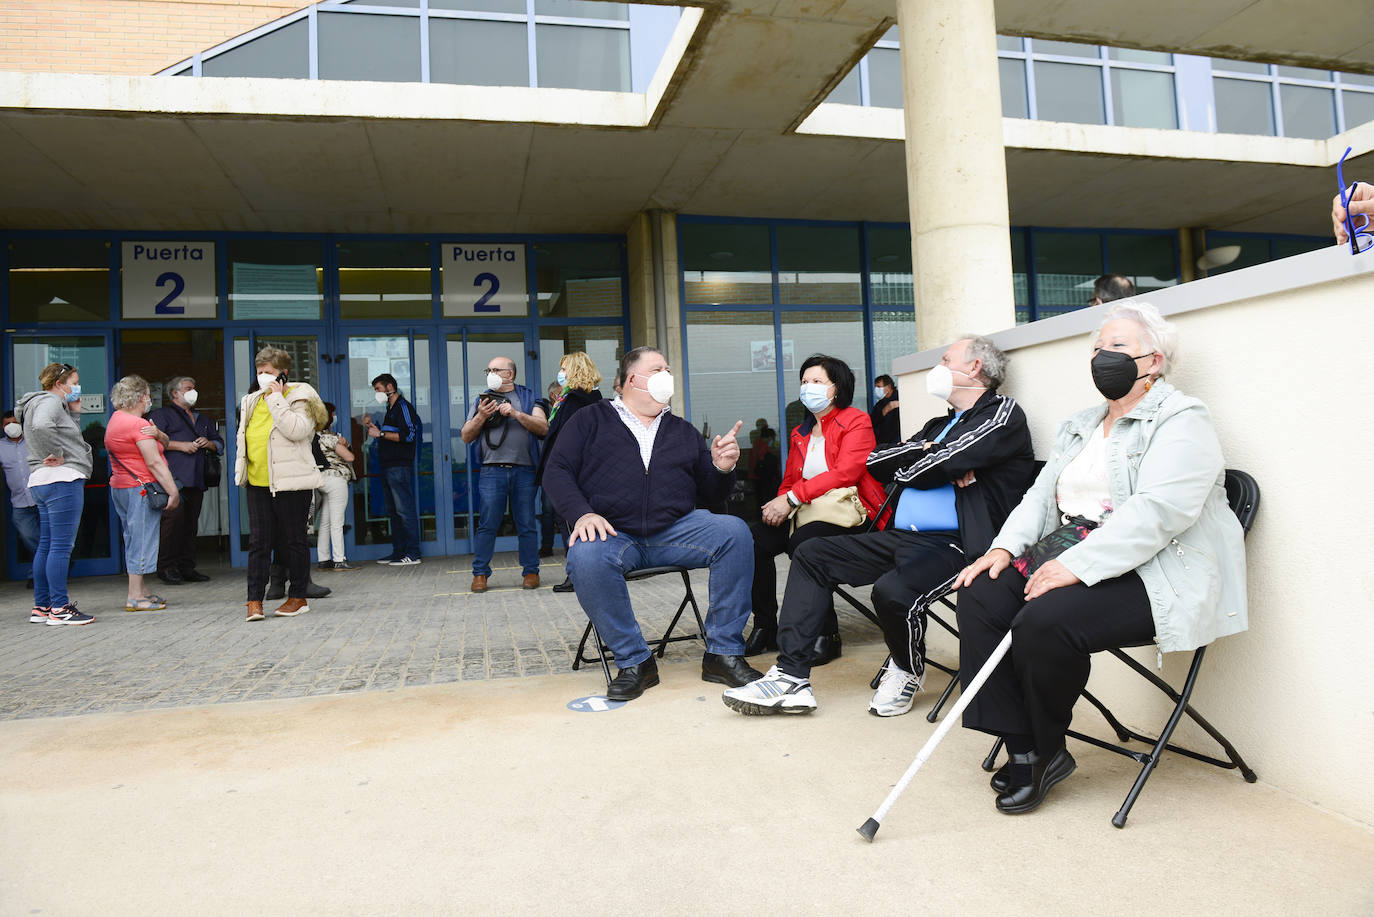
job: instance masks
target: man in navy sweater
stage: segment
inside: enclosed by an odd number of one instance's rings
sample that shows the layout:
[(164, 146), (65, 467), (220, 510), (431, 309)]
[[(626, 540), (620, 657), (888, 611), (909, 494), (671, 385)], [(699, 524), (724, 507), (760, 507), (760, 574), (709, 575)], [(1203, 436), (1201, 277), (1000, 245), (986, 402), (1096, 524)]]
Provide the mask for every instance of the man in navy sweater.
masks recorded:
[(738, 687), (762, 676), (744, 661), (743, 629), (751, 613), (753, 550), (749, 529), (742, 519), (696, 509), (697, 503), (721, 501), (730, 492), (740, 451), (736, 438), (741, 422), (709, 444), (688, 422), (671, 414), (667, 406), (675, 388), (665, 357), (652, 347), (640, 347), (626, 353), (619, 364), (620, 397), (589, 405), (573, 416), (556, 441), (544, 471), (543, 485), (561, 518), (575, 522), (568, 542), (567, 567), (580, 604), (615, 657), (620, 671), (606, 692), (609, 700), (631, 700), (660, 682), (656, 662), (635, 619), (624, 575), (638, 568), (667, 565), (709, 569), (710, 606), (705, 619), (707, 651), (702, 662), (702, 680)]

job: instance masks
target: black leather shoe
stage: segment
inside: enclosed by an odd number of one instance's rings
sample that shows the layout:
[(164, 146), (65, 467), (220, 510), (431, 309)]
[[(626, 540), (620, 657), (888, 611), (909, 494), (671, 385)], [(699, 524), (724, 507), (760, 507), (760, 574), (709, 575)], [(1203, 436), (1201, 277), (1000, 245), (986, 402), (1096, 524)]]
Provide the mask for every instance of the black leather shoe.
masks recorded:
[(1076, 768), (1076, 762), (1064, 747), (1046, 761), (1034, 753), (1012, 756), (1013, 764), (1031, 763), (1032, 771), (1032, 781), (1030, 785), (1011, 787), (1009, 791), (998, 796), (995, 803), (997, 810), (1005, 814), (1019, 814), (1031, 811), (1043, 802), (1050, 788), (1070, 775)]
[(569, 578), (565, 577), (565, 579), (560, 583), (553, 586), (552, 591), (556, 593), (571, 593), (575, 591), (574, 586)]
[(615, 678), (607, 689), (606, 696), (608, 700), (621, 701), (628, 701), (639, 697), (649, 688), (660, 683), (656, 659), (652, 655), (640, 664), (620, 668)]
[(159, 580), (169, 585), (182, 585), (185, 581), (181, 573), (175, 570), (159, 570), (156, 574)]
[(812, 667), (824, 665), (838, 658), (842, 655), (841, 637), (837, 634), (819, 636), (814, 640), (810, 648), (811, 659), (810, 663)]
[(1011, 763), (1010, 760), (996, 771), (990, 779), (990, 787), (999, 794), (1006, 794), (1011, 788)]
[(210, 581), (211, 577), (194, 570), (184, 571), (181, 574), (184, 581), (189, 583)]
[(541, 547), (537, 555), (541, 558), (550, 558), (554, 556), (554, 549), (551, 547)]
[(767, 627), (756, 624), (746, 641), (744, 656), (748, 657), (759, 655), (765, 652), (778, 650), (776, 627)]
[(325, 597), (331, 594), (332, 588), (315, 584), (311, 581), (307, 580), (306, 589), (306, 598), (320, 598)]
[(264, 597), (267, 602), (285, 598), (286, 590), (285, 582), (286, 578), (286, 570), (285, 566), (272, 565), (269, 570), (269, 581)]
[(723, 684), (733, 687), (741, 687), (762, 677), (762, 673), (755, 670), (746, 662), (744, 656), (715, 654), (708, 652), (703, 654), (702, 665), (702, 681)]

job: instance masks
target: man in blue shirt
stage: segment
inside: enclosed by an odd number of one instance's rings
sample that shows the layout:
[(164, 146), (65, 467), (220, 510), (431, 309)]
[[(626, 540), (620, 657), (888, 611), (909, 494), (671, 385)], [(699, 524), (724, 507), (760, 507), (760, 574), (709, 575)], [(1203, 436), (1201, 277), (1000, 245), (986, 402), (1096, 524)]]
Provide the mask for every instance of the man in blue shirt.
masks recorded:
[(933, 418), (907, 442), (878, 448), (868, 459), (869, 472), (900, 490), (889, 518), (879, 519), (880, 531), (809, 540), (793, 556), (779, 617), (779, 661), (758, 682), (724, 691), (725, 705), (743, 713), (809, 713), (817, 705), (809, 683), (813, 647), (823, 628), (833, 591), (838, 584), (873, 585), (872, 598), (892, 659), (868, 709), (877, 716), (894, 716), (908, 712), (923, 683), (926, 608), (970, 558), (982, 555), (1030, 482), (1034, 466), (1029, 430), (1022, 409), (1008, 396), (996, 394), (1006, 374), (1007, 358), (989, 338), (969, 335), (951, 344), (927, 378), (927, 391), (949, 403), (951, 411)]
[(205, 471), (207, 451), (223, 454), (224, 442), (212, 419), (194, 410), (199, 398), (194, 378), (178, 376), (171, 379), (164, 388), (164, 405), (148, 413), (149, 421), (168, 436), (166, 462), (174, 478), (178, 481), (181, 498), (176, 508), (164, 510), (161, 519), (157, 576), (169, 585), (207, 581), (211, 578), (195, 570), (195, 546), (205, 490), (218, 485), (218, 481), (207, 481)]
[(382, 373), (372, 380), (377, 402), (386, 409), (380, 426), (369, 416), (366, 423), (366, 435), (378, 441), (378, 456), (382, 471), (385, 502), (390, 519), (390, 528), (393, 546), (391, 554), (378, 563), (399, 566), (420, 565), (420, 532), (417, 501), (416, 447), (421, 440), (422, 425), (418, 414), (410, 403), (400, 394), (397, 381), (391, 373)]

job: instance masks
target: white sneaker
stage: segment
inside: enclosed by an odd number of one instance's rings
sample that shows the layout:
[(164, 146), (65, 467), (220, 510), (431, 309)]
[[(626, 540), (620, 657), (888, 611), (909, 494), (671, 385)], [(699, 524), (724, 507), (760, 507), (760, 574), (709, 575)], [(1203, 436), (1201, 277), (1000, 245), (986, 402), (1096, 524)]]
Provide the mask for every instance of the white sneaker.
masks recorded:
[(808, 681), (795, 679), (782, 673), (777, 666), (772, 666), (764, 676), (740, 687), (726, 689), (723, 693), (723, 701), (728, 708), (745, 715), (794, 714), (806, 714), (815, 710), (818, 705)]
[(923, 688), (924, 675), (919, 677), (905, 671), (894, 662), (890, 660), (882, 674), (879, 685), (870, 702), (869, 713), (876, 716), (888, 717), (901, 715), (907, 713), (912, 709), (915, 693)]
[(398, 560), (391, 561), (389, 565), (398, 566), (406, 566), (419, 565), (423, 562), (417, 557), (406, 556)]

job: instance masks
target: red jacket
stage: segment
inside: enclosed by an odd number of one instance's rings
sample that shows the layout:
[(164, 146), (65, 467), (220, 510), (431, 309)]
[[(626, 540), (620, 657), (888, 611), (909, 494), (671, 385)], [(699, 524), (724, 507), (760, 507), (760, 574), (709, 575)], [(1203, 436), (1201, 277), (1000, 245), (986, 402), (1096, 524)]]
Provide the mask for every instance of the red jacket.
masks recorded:
[[(832, 489), (857, 485), (859, 498), (872, 518), (886, 497), (884, 487), (867, 471), (866, 462), (876, 443), (872, 422), (867, 413), (854, 407), (848, 407), (830, 413), (820, 421), (825, 443), (825, 454), (828, 471), (807, 480), (802, 480), (802, 471), (811, 430), (815, 422), (814, 415), (792, 430), (787, 464), (778, 496), (791, 491), (804, 503)], [(887, 518), (879, 522), (878, 529), (886, 526)]]

